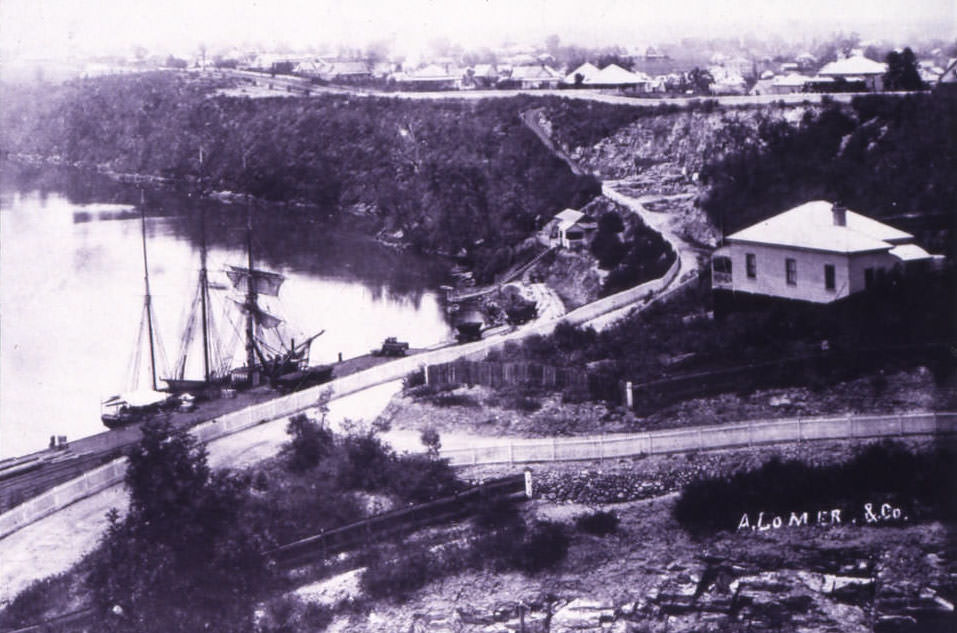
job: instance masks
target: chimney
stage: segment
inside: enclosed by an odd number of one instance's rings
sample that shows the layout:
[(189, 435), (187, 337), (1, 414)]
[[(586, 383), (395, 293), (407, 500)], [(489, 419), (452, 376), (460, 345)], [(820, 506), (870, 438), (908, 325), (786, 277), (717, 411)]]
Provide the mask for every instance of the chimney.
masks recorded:
[(846, 226), (846, 215), (847, 209), (842, 203), (834, 203), (832, 206), (832, 214), (834, 226)]

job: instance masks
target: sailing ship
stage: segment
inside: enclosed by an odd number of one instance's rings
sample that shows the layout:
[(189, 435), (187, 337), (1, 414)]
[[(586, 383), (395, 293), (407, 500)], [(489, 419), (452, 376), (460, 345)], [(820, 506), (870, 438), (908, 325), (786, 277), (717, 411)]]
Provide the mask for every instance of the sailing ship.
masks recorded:
[[(159, 391), (157, 380), (157, 353), (162, 354), (162, 345), (157, 340), (156, 332), (153, 325), (154, 317), (149, 279), (149, 269), (146, 245), (145, 216), (145, 206), (141, 190), (140, 214), (143, 263), (144, 269), (144, 300), (137, 340), (131, 365), (130, 390), (110, 397), (101, 403), (101, 421), (110, 429), (145, 419), (171, 403), (171, 394)], [(148, 340), (149, 360), (149, 367), (151, 382), (149, 389), (139, 389), (142, 360), (141, 353), (144, 347), (144, 337)]]
[[(247, 205), (246, 248), (246, 266), (227, 266), (224, 272), (230, 287), (211, 283), (207, 263), (205, 210), (201, 209), (201, 238), (199, 275), (196, 289), (181, 336), (179, 352), (172, 371), (164, 375), (165, 389), (158, 388), (157, 353), (162, 353), (162, 347), (157, 341), (150, 290), (145, 228), (145, 208), (141, 202), (141, 226), (145, 288), (143, 316), (134, 355), (134, 375), (138, 375), (143, 338), (149, 341), (151, 389), (132, 391), (114, 396), (103, 402), (102, 422), (110, 428), (142, 420), (169, 406), (175, 406), (177, 399), (206, 399), (216, 397), (225, 389), (244, 389), (266, 384), (284, 391), (293, 390), (325, 382), (332, 378), (333, 365), (309, 366), (310, 346), (324, 331), (296, 342), (283, 318), (262, 303), (264, 297), (277, 298), (285, 278), (278, 273), (255, 267), (252, 239), (252, 210)], [(231, 285), (233, 295), (226, 298), (233, 309), (225, 312), (224, 319), (236, 335), (227, 341), (225, 329), (214, 318), (212, 288), (229, 290)], [(190, 362), (195, 352), (197, 333), (200, 341), (201, 371)], [(233, 365), (240, 338), (243, 342), (244, 362), (238, 366)]]
[[(281, 377), (304, 372), (312, 380), (332, 378), (332, 366), (308, 367), (310, 346), (322, 331), (297, 343), (288, 333), (289, 328), (282, 317), (263, 304), (263, 297), (278, 297), (285, 278), (282, 274), (257, 268), (254, 261), (252, 216), (251, 209), (247, 206), (246, 247), (246, 266), (227, 265), (224, 272), (233, 293), (226, 301), (234, 309), (224, 314), (234, 333), (242, 332), (244, 363), (237, 367), (232, 366), (237, 340), (226, 341), (221, 328), (214, 323), (206, 252), (205, 221), (203, 216), (201, 235), (201, 265), (197, 289), (181, 342), (180, 350), (173, 375), (163, 379), (172, 393), (189, 393), (203, 397), (212, 397), (222, 388), (245, 389), (267, 383), (274, 386)], [(186, 376), (191, 343), (198, 329), (202, 334), (202, 375), (192, 378)], [(230, 318), (238, 313), (240, 319)]]

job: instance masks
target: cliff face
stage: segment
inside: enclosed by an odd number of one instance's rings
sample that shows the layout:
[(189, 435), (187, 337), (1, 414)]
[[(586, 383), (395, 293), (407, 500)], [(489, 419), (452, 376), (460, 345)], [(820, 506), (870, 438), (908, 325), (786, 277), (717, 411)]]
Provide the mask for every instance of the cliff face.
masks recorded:
[(660, 177), (681, 176), (690, 179), (706, 164), (760, 144), (760, 128), (780, 122), (789, 125), (795, 125), (809, 112), (813, 112), (820, 107), (796, 106), (787, 108), (769, 107), (726, 109), (698, 109), (659, 114), (640, 118), (592, 144), (575, 144), (575, 140), (559, 125), (552, 125), (553, 131), (561, 144), (579, 164), (607, 179), (632, 179), (652, 172)]

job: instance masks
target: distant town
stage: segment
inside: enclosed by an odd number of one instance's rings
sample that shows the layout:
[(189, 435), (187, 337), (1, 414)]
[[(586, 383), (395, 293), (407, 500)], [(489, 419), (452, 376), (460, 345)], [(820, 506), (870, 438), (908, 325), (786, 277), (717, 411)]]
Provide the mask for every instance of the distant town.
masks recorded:
[(798, 44), (769, 43), (744, 39), (736, 41), (686, 39), (674, 44), (588, 48), (563, 44), (556, 34), (538, 46), (507, 45), (468, 52), (443, 40), (432, 42), (429, 52), (406, 55), (395, 55), (385, 43), (371, 45), (364, 50), (310, 51), (271, 51), (237, 47), (215, 50), (201, 46), (190, 54), (155, 52), (139, 46), (130, 55), (56, 61), (48, 59), (12, 59), (3, 66), (4, 81), (46, 81), (166, 68), (186, 70), (235, 70), (296, 77), (319, 86), (346, 86), (391, 91), (430, 91), (584, 89), (634, 96), (753, 95), (895, 91), (929, 89), (941, 82), (956, 82), (957, 43), (932, 40), (909, 46), (895, 46), (886, 42), (861, 40), (858, 35), (838, 33), (829, 38)]

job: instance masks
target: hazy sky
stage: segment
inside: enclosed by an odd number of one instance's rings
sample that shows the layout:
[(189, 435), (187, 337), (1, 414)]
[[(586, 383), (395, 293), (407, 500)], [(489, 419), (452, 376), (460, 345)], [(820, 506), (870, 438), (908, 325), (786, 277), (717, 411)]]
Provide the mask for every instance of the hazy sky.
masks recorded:
[(129, 50), (137, 43), (157, 52), (194, 50), (200, 41), (216, 47), (247, 43), (286, 44), (295, 47), (328, 44), (362, 47), (375, 40), (390, 40), (397, 49), (413, 50), (440, 36), (468, 47), (499, 45), (505, 39), (520, 42), (538, 42), (551, 33), (559, 34), (563, 42), (587, 44), (644, 44), (685, 36), (765, 35), (773, 33), (791, 37), (854, 30), (866, 38), (889, 38), (901, 42), (920, 34), (953, 38), (957, 33), (957, 0), (407, 0), (162, 0), (0, 0), (0, 50), (7, 56), (55, 56)]

